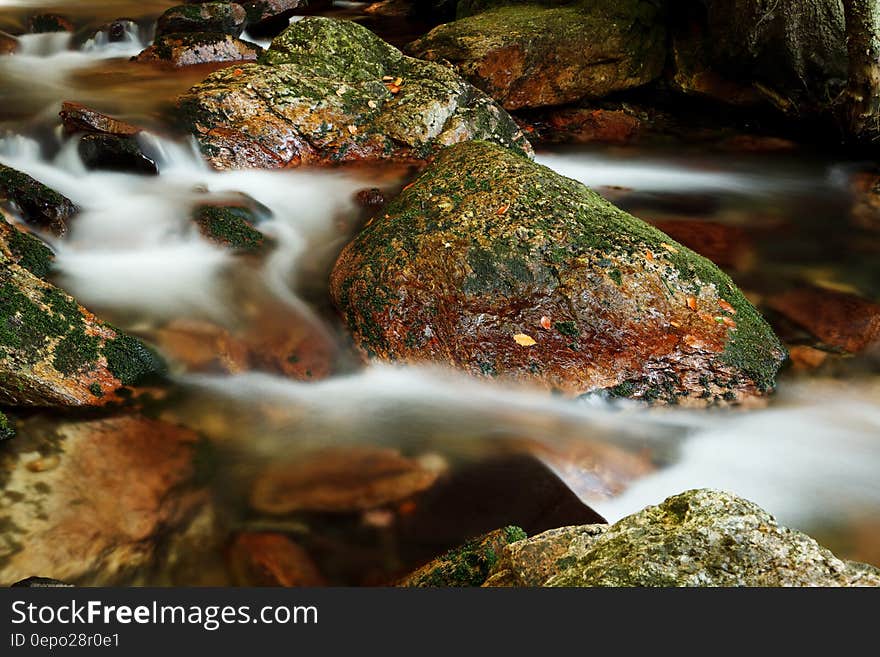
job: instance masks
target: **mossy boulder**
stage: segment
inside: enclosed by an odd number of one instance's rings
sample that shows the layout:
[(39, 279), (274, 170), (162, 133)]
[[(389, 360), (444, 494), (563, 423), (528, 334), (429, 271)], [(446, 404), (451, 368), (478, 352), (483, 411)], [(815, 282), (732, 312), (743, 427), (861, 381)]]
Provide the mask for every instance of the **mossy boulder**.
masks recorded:
[(238, 251), (255, 252), (260, 250), (264, 247), (266, 240), (263, 234), (252, 226), (258, 219), (252, 210), (246, 207), (205, 205), (199, 205), (193, 212), (193, 218), (201, 233), (209, 240), (218, 244)]
[(262, 50), (260, 46), (237, 38), (227, 34), (212, 32), (190, 32), (163, 35), (155, 39), (154, 43), (133, 59), (138, 62), (166, 63), (176, 68), (200, 64), (245, 61), (255, 61)]
[(700, 488), (671, 497), (658, 506), (649, 507), (610, 526), (598, 525), (557, 529), (503, 548), (485, 586), (620, 587), (713, 587), (880, 586), (880, 570), (869, 565), (841, 560), (805, 534), (779, 526), (773, 517), (754, 503), (726, 492)]
[(33, 235), (8, 222), (0, 210), (0, 257), (5, 257), (10, 261), (23, 267), (38, 278), (45, 278), (51, 269), (54, 258), (53, 252), (44, 242)]
[(520, 527), (508, 526), (474, 539), (457, 548), (453, 549), (422, 567), (402, 580), (399, 585), (405, 587), (469, 587), (482, 585), (497, 561), (499, 553), (509, 544), (526, 539), (526, 534)]
[(365, 355), (381, 360), (449, 363), (477, 376), (519, 380), (576, 395), (606, 388), (616, 395), (661, 402), (701, 405), (742, 400), (770, 390), (785, 352), (772, 330), (726, 274), (709, 261), (636, 218), (620, 210), (583, 185), (511, 151), (485, 142), (468, 142), (448, 148), (341, 252), (331, 275), (331, 295)]
[(118, 399), (122, 387), (135, 384), (148, 375), (158, 373), (162, 368), (162, 362), (139, 341), (100, 321), (60, 289), (38, 278), (0, 253), (0, 403), (21, 406), (99, 406)]
[(604, 0), (582, 0), (573, 4), (557, 7), (518, 3), (499, 7), (440, 26), (407, 47), (410, 53), (425, 60), (450, 62), (470, 82), (510, 109), (564, 104), (587, 98), (601, 98), (613, 92), (643, 85), (659, 77), (665, 63), (666, 31), (661, 8), (652, 0), (624, 0), (612, 3)]
[(247, 17), (247, 13), (241, 5), (228, 2), (208, 2), (195, 5), (190, 4), (173, 7), (165, 11), (158, 19), (156, 29), (156, 37), (170, 34), (192, 32), (215, 32), (228, 34), (234, 37), (240, 36), (244, 28)]
[(496, 8), (515, 5), (532, 5), (550, 7), (556, 7), (568, 5), (576, 3), (579, 0), (458, 0), (456, 7), (456, 17), (460, 19), (487, 11)]
[(470, 139), (486, 139), (523, 152), (530, 152), (530, 147), (515, 123), (503, 109), (446, 67), (410, 58), (353, 22), (311, 16), (292, 25), (276, 39), (257, 64), (217, 71), (179, 99), (179, 112), (184, 125), (196, 135), (208, 160), (217, 168), (288, 167), (311, 163), (324, 164), (369, 160), (422, 160), (442, 146)]
[(0, 199), (14, 203), (20, 211), (23, 219), (29, 223), (60, 236), (67, 232), (67, 222), (77, 213), (77, 208), (71, 200), (28, 175), (0, 163)]

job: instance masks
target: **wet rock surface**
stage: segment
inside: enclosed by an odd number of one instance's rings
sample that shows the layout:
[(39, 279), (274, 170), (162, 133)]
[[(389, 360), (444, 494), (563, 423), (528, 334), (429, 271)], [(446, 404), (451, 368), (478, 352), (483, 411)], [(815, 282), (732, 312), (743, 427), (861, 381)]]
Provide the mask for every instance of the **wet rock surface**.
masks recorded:
[(216, 32), (228, 34), (234, 37), (240, 36), (244, 28), (247, 17), (247, 13), (244, 7), (239, 4), (224, 2), (206, 2), (206, 3), (182, 5), (168, 9), (158, 19), (156, 29), (156, 37), (189, 32)]
[(222, 246), (228, 247), (237, 251), (250, 252), (260, 251), (264, 247), (266, 240), (262, 233), (253, 226), (259, 219), (250, 208), (241, 206), (201, 205), (193, 211), (193, 218), (201, 233), (210, 240)]
[(607, 526), (568, 527), (554, 530), (504, 548), (486, 582), (486, 586), (636, 586), (669, 587), (696, 586), (880, 586), (880, 570), (868, 565), (842, 561), (807, 535), (779, 526), (774, 518), (753, 503), (725, 492), (702, 489), (685, 492)]
[(83, 163), (87, 169), (122, 172), (145, 175), (158, 175), (159, 171), (156, 162), (145, 154), (135, 137), (120, 136), (111, 134), (87, 134), (82, 137), (78, 145), (78, 152)]
[(19, 265), (0, 255), (0, 385), (0, 400), (7, 404), (30, 406), (99, 406), (119, 399), (118, 395), (125, 386), (133, 385), (149, 375), (157, 373), (162, 367), (160, 360), (140, 342), (98, 319), (60, 289), (38, 278)]
[(71, 101), (65, 101), (59, 114), (66, 134), (74, 134), (79, 132), (131, 137), (142, 132), (141, 128), (99, 112), (83, 104)]
[(41, 240), (24, 230), (21, 226), (11, 223), (0, 209), (0, 261), (5, 257), (9, 262), (19, 265), (38, 278), (45, 278), (51, 269), (54, 258), (52, 250)]
[(59, 422), (37, 416), (20, 424), (18, 437), (0, 445), (0, 577), (0, 582), (10, 584), (36, 574), (74, 584), (121, 583), (153, 567), (162, 558), (162, 537), (185, 525), (205, 500), (205, 493), (194, 485), (194, 460), (199, 438), (189, 430), (134, 415), (101, 420)]
[(770, 390), (785, 351), (766, 323), (725, 274), (707, 260), (617, 208), (583, 186), (510, 151), (482, 142), (470, 142), (446, 149), (426, 171), (342, 251), (331, 276), (331, 294), (364, 354), (379, 360), (451, 363), (474, 375), (524, 381), (574, 394), (609, 388), (613, 394), (646, 400), (698, 405), (743, 400)]
[(209, 162), (219, 169), (256, 167), (271, 168), (377, 160), (422, 160), (442, 146), (470, 139), (487, 139), (529, 153), (530, 147), (513, 120), (490, 99), (443, 66), (406, 57), (366, 29), (351, 22), (315, 17), (296, 22), (276, 39), (257, 64), (219, 70), (179, 99), (179, 115), (185, 126), (195, 134)]
[(27, 222), (60, 236), (67, 231), (67, 222), (77, 213), (77, 208), (69, 199), (28, 175), (0, 163), (0, 199), (15, 204)]
[(415, 56), (432, 61), (447, 61), (453, 64), (465, 78), (497, 100), (507, 109), (559, 105), (587, 98), (599, 98), (614, 92), (646, 84), (660, 75), (665, 59), (665, 30), (656, 3), (645, 0), (626, 0), (614, 3), (588, 0), (551, 8), (530, 4), (497, 7), (436, 28), (407, 48)]
[(262, 50), (258, 45), (244, 41), (230, 35), (210, 32), (192, 32), (163, 35), (157, 38), (153, 44), (136, 56), (135, 61), (142, 62), (166, 63), (176, 68), (201, 64), (214, 63), (255, 61)]

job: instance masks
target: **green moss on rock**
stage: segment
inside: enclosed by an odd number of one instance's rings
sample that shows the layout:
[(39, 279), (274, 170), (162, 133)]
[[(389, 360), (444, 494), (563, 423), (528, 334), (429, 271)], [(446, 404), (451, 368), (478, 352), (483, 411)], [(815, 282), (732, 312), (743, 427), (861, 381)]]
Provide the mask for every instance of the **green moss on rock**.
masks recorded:
[(0, 216), (0, 252), (5, 252), (9, 258), (32, 273), (39, 278), (45, 278), (51, 270), (54, 258), (54, 254), (46, 244), (36, 237), (19, 229)]
[[(710, 262), (656, 229), (621, 210), (581, 184), (503, 148), (483, 142), (467, 142), (444, 150), (433, 164), (343, 251), (331, 276), (331, 294), (360, 345), (370, 356), (391, 360), (437, 360), (454, 363), (475, 374), (491, 371), (577, 394), (610, 387), (649, 401), (723, 402), (770, 389), (785, 352), (769, 326), (728, 277)], [(697, 380), (707, 373), (712, 381), (710, 398), (700, 398), (705, 388)], [(538, 342), (525, 348), (512, 338), (523, 332)], [(400, 340), (412, 326), (418, 329), (419, 340)], [(542, 316), (551, 318), (553, 330), (542, 330)], [(620, 271), (620, 279), (609, 277), (608, 271)]]
[(217, 243), (237, 250), (248, 251), (259, 251), (264, 245), (265, 239), (262, 233), (253, 227), (252, 223), (256, 221), (256, 217), (253, 212), (246, 208), (230, 206), (199, 206), (194, 213), (194, 220), (204, 236)]

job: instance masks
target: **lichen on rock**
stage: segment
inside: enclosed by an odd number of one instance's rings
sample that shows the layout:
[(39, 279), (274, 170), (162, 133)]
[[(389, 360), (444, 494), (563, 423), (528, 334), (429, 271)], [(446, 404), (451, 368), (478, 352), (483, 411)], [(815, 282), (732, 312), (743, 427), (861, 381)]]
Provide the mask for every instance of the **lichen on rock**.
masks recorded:
[(6, 404), (28, 406), (95, 406), (118, 400), (117, 394), (122, 387), (135, 384), (146, 376), (160, 372), (164, 366), (159, 357), (136, 339), (99, 320), (63, 291), (36, 276), (0, 253), (0, 401)]
[(476, 376), (520, 380), (576, 395), (607, 388), (614, 395), (661, 402), (701, 405), (742, 400), (771, 390), (785, 351), (771, 329), (728, 277), (709, 261), (613, 205), (579, 183), (508, 150), (485, 142), (467, 142), (442, 151), (431, 166), (343, 250), (331, 275), (331, 294), (364, 354), (381, 360), (450, 363)]
[(631, 515), (610, 526), (597, 525), (556, 529), (504, 548), (486, 582), (487, 586), (601, 586), (624, 587), (744, 586), (773, 587), (810, 586), (880, 586), (880, 570), (865, 564), (843, 561), (805, 534), (779, 526), (773, 517), (754, 503), (726, 492), (702, 489), (688, 491)]
[(328, 164), (365, 160), (422, 160), (441, 147), (469, 139), (486, 139), (523, 152), (532, 151), (515, 122), (492, 100), (444, 66), (407, 57), (362, 26), (348, 21), (312, 17), (296, 22), (275, 39), (258, 63), (217, 71), (181, 97), (177, 103), (182, 123), (195, 134), (207, 158), (216, 168), (289, 167), (309, 163)]

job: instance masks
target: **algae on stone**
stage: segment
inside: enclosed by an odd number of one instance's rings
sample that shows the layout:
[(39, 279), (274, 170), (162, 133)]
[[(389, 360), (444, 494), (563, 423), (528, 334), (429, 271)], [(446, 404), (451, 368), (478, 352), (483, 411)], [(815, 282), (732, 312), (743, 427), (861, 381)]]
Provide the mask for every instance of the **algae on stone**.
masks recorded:
[[(614, 206), (584, 186), (509, 150), (484, 142), (467, 142), (444, 150), (428, 168), (342, 251), (331, 276), (331, 294), (364, 354), (381, 359), (451, 363), (476, 376), (499, 375), (578, 394), (604, 389), (647, 400), (698, 405), (741, 400), (770, 390), (785, 352), (772, 330), (726, 274), (709, 261), (650, 226)], [(537, 344), (523, 346), (513, 339), (523, 333)], [(551, 319), (551, 329), (542, 328), (543, 317)]]
[(0, 402), (11, 405), (34, 406), (79, 406), (98, 405), (118, 399), (116, 393), (124, 386), (135, 384), (146, 376), (160, 372), (163, 367), (160, 359), (140, 342), (96, 318), (62, 290), (38, 278), (0, 253)]
[[(503, 551), (485, 585), (513, 586), (530, 585), (569, 587), (611, 586), (618, 587), (750, 586), (767, 587), (814, 586), (880, 586), (880, 570), (870, 566), (841, 560), (805, 534), (779, 526), (773, 517), (754, 503), (726, 492), (701, 489), (688, 491), (631, 515), (610, 526), (598, 525), (556, 529), (515, 544)], [(531, 563), (528, 557), (533, 554), (550, 556)]]

